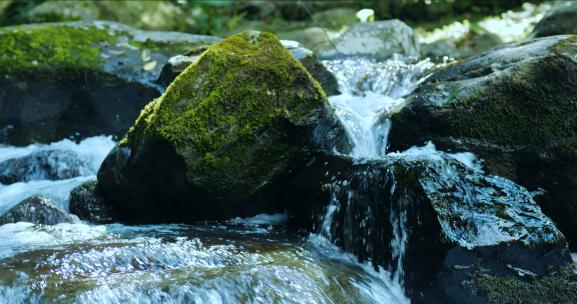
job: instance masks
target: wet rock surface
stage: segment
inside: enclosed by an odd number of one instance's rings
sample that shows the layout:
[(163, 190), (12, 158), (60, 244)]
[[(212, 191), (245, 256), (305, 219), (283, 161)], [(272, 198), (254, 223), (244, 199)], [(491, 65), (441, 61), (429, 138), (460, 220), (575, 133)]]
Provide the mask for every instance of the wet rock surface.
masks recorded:
[(155, 83), (163, 66), (171, 56), (184, 52), (200, 44), (204, 45), (216, 42), (220, 38), (171, 32), (155, 32), (138, 30), (117, 23), (96, 21), (13, 26), (0, 29), (0, 38), (3, 42), (0, 49), (0, 123), (3, 127), (0, 138), (0, 142), (21, 145), (37, 142), (49, 142), (70, 137), (81, 137), (104, 134), (123, 135), (145, 104), (162, 93), (163, 87)]
[(118, 217), (117, 212), (112, 205), (111, 207), (104, 198), (101, 189), (98, 187), (97, 180), (91, 180), (73, 189), (70, 194), (69, 209), (71, 213), (79, 217), (80, 219), (95, 223), (113, 223)]
[(545, 213), (551, 217), (572, 244), (577, 240), (577, 228), (573, 219), (577, 214), (574, 185), (576, 155), (575, 148), (577, 101), (577, 75), (576, 64), (577, 44), (574, 36), (555, 36), (499, 47), (451, 66), (435, 74), (419, 87), (409, 99), (408, 106), (391, 118), (392, 124), (389, 142), (392, 151), (403, 150), (415, 145), (420, 145), (430, 140), (443, 150), (456, 151), (471, 151), (484, 160), (484, 168), (492, 174), (507, 177), (534, 191), (543, 192), (536, 199)]
[[(467, 283), (478, 269), (483, 269), (485, 276), (523, 282), (529, 272), (536, 279), (553, 275), (552, 269), (559, 269), (571, 263), (566, 241), (550, 219), (541, 212), (540, 208), (525, 189), (504, 178), (485, 175), (464, 165), (449, 155), (414, 154), (402, 156), (391, 156), (381, 161), (374, 161), (364, 164), (354, 164), (346, 158), (321, 156), (301, 173), (292, 185), (299, 191), (289, 191), (288, 201), (301, 203), (293, 205), (292, 222), (302, 224), (311, 223), (311, 214), (298, 213), (308, 209), (301, 204), (312, 206), (317, 210), (312, 217), (313, 228), (346, 251), (354, 253), (362, 261), (369, 261), (376, 267), (381, 267), (393, 273), (393, 278), (404, 283), (409, 296), (416, 303), (487, 303), (488, 293), (475, 294)], [(574, 289), (574, 279), (570, 276), (556, 286), (546, 289), (550, 292), (563, 286)], [(321, 202), (331, 202), (323, 207)], [(501, 297), (507, 291), (501, 290)]]
[(57, 208), (51, 200), (41, 196), (33, 196), (24, 200), (0, 216), (0, 225), (11, 223), (24, 222), (30, 222), (36, 224), (53, 225), (61, 223), (76, 223), (78, 219)]

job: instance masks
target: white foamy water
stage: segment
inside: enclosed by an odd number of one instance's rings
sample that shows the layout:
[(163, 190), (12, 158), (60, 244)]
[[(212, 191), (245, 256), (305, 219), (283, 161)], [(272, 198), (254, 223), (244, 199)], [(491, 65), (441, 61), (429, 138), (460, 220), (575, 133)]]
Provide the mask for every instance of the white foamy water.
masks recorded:
[[(43, 195), (53, 200), (60, 209), (67, 210), (70, 191), (77, 186), (89, 180), (94, 178), (102, 162), (110, 150), (114, 147), (115, 143), (110, 136), (97, 136), (82, 140), (81, 142), (77, 143), (67, 139), (47, 145), (41, 144), (35, 144), (24, 147), (14, 147), (4, 145), (0, 147), (0, 163), (4, 161), (25, 157), (29, 155), (43, 151), (55, 151), (51, 157), (57, 157), (62, 154), (74, 153), (81, 160), (67, 164), (63, 164), (61, 159), (56, 158), (55, 162), (48, 162), (53, 168), (49, 169), (54, 171), (65, 170), (73, 170), (81, 176), (62, 180), (49, 180), (43, 179), (37, 180), (43, 176), (38, 174), (38, 170), (29, 170), (28, 174), (32, 175), (31, 180), (24, 182), (19, 182), (8, 185), (4, 185), (0, 184), (0, 215), (21, 201), (33, 195)], [(27, 160), (32, 163), (23, 164), (32, 167), (38, 166), (35, 158)], [(45, 162), (41, 166), (46, 166)], [(70, 166), (78, 166), (73, 168)]]
[(335, 109), (336, 114), (345, 127), (349, 136), (353, 142), (354, 146), (350, 156), (357, 159), (374, 159), (386, 155), (387, 139), (390, 128), (388, 116), (403, 107), (405, 103), (404, 97), (412, 92), (418, 84), (426, 79), (428, 70), (434, 66), (428, 59), (414, 63), (407, 63), (402, 57), (396, 56), (389, 60), (382, 62), (362, 58), (327, 61), (322, 62), (336, 77), (342, 94), (329, 97), (329, 101)]

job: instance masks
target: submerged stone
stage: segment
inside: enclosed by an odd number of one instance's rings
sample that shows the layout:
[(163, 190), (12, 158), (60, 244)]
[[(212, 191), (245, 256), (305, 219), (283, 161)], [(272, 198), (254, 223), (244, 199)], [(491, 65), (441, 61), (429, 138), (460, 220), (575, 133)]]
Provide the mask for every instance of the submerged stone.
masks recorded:
[(322, 89), (306, 70), (274, 36), (268, 33), (244, 32), (211, 46), (178, 77), (161, 97), (148, 104), (126, 136), (105, 160), (98, 174), (98, 180), (106, 197), (118, 207), (122, 217), (130, 221), (199, 220), (216, 219), (281, 209), (273, 199), (266, 200), (265, 196), (276, 192), (286, 179), (302, 164), (307, 163), (310, 151), (336, 149), (348, 150), (348, 142), (343, 129), (337, 121)]
[(356, 24), (347, 31), (334, 40), (330, 47), (319, 52), (320, 57), (324, 59), (345, 56), (362, 56), (371, 57), (380, 60), (386, 59), (394, 54), (398, 54), (413, 57), (419, 57), (419, 47), (416, 34), (410, 27), (401, 21), (397, 20), (382, 21)]
[(201, 44), (206, 45), (216, 42), (220, 38), (171, 32), (154, 32), (137, 30), (117, 23), (96, 21), (88, 22), (56, 23), (14, 26), (0, 29), (0, 123), (3, 127), (0, 133), (0, 142), (18, 145), (24, 145), (34, 142), (50, 142), (73, 136), (83, 137), (104, 134), (123, 135), (144, 105), (163, 91), (163, 87), (155, 82), (168, 58)]
[(53, 225), (61, 223), (75, 223), (77, 219), (56, 207), (51, 200), (42, 196), (32, 196), (19, 203), (2, 215), (0, 217), (0, 225), (11, 223), (24, 222), (30, 222), (36, 224)]
[[(487, 303), (488, 295), (484, 292), (474, 293), (471, 285), (467, 285), (477, 269), (483, 269), (485, 274), (519, 283), (526, 281), (528, 272), (537, 278), (553, 275), (555, 271), (572, 263), (565, 239), (549, 218), (543, 214), (527, 190), (504, 178), (486, 175), (461, 163), (452, 155), (415, 149), (406, 153), (393, 154), (379, 161), (356, 164), (345, 158), (323, 156), (311, 163), (291, 184), (293, 188), (287, 200), (293, 203), (289, 210), (293, 221), (301, 224), (311, 222), (311, 214), (302, 210), (316, 210), (312, 216), (315, 230), (346, 251), (353, 253), (362, 261), (367, 261), (390, 272), (393, 279), (403, 283), (407, 293), (414, 303)], [(565, 286), (576, 289), (575, 278), (565, 279)], [(554, 292), (556, 287), (547, 287), (543, 290)]]
[(443, 150), (458, 151), (471, 151), (484, 160), (483, 165), (488, 172), (514, 180), (540, 196), (534, 197), (542, 208), (544, 213), (551, 217), (573, 246), (577, 243), (577, 181), (577, 104), (577, 38), (573, 36), (554, 36), (495, 48), (487, 52), (450, 66), (432, 76), (417, 89), (408, 99), (408, 106), (391, 117), (392, 125), (389, 138), (390, 150), (397, 151), (432, 141)]

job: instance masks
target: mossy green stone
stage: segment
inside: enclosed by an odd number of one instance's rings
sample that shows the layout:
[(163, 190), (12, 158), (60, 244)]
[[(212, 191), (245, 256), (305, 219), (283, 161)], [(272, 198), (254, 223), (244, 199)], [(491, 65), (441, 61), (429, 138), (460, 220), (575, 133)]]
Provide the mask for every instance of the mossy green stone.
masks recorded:
[(168, 142), (185, 161), (188, 168), (188, 178), (195, 184), (212, 192), (244, 196), (252, 194), (271, 178), (286, 170), (303, 153), (303, 147), (290, 145), (286, 138), (285, 123), (297, 126), (309, 126), (319, 122), (319, 118), (330, 114), (325, 94), (317, 83), (302, 66), (279, 42), (271, 33), (243, 32), (212, 46), (178, 77), (161, 97), (147, 105), (121, 145), (127, 145), (136, 150), (144, 138), (153, 136)]

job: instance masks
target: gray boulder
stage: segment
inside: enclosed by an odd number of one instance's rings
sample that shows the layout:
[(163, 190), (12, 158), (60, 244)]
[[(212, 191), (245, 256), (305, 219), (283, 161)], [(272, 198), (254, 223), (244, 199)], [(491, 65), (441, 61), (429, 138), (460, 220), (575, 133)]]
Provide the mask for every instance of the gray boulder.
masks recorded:
[(111, 205), (107, 204), (95, 179), (95, 180), (88, 181), (73, 189), (70, 194), (69, 208), (71, 213), (79, 217), (80, 219), (96, 223), (110, 223), (115, 221), (118, 217), (116, 210)]
[(59, 180), (66, 179), (88, 174), (93, 174), (96, 172), (86, 172), (91, 169), (88, 163), (79, 156), (76, 152), (67, 150), (40, 150), (32, 153), (26, 156), (7, 160), (0, 163), (0, 183), (5, 184), (9, 184), (34, 180)]
[(419, 47), (416, 34), (410, 27), (401, 21), (397, 20), (382, 21), (356, 24), (333, 41), (334, 47), (330, 47), (320, 51), (319, 56), (322, 58), (332, 58), (342, 56), (364, 56), (376, 58), (378, 60), (383, 60), (395, 54), (417, 57), (419, 56)]
[[(309, 223), (321, 234), (346, 251), (353, 253), (362, 261), (370, 262), (377, 270), (380, 266), (391, 273), (393, 278), (402, 283), (412, 303), (486, 303), (498, 298), (497, 303), (554, 303), (554, 299), (564, 298), (569, 302), (577, 300), (577, 288), (575, 275), (564, 275), (566, 267), (572, 272), (572, 262), (565, 238), (550, 219), (544, 215), (527, 190), (504, 178), (486, 175), (456, 160), (455, 156), (443, 153), (420, 153), (416, 150), (406, 154), (392, 155), (381, 161), (358, 164), (349, 159), (330, 156), (321, 156), (309, 164), (289, 186), (286, 197), (291, 221), (301, 225)], [(497, 286), (487, 290), (487, 283), (481, 288), (472, 282), (483, 281), (507, 282), (525, 290), (534, 289), (542, 292), (532, 297)], [(538, 287), (540, 279), (551, 284)], [(558, 293), (553, 299), (546, 296)]]
[(4, 214), (0, 216), (0, 225), (4, 224), (22, 222), (30, 222), (36, 224), (53, 225), (61, 223), (74, 223), (78, 221), (78, 219), (57, 208), (51, 200), (42, 196), (32, 196), (15, 205)]

